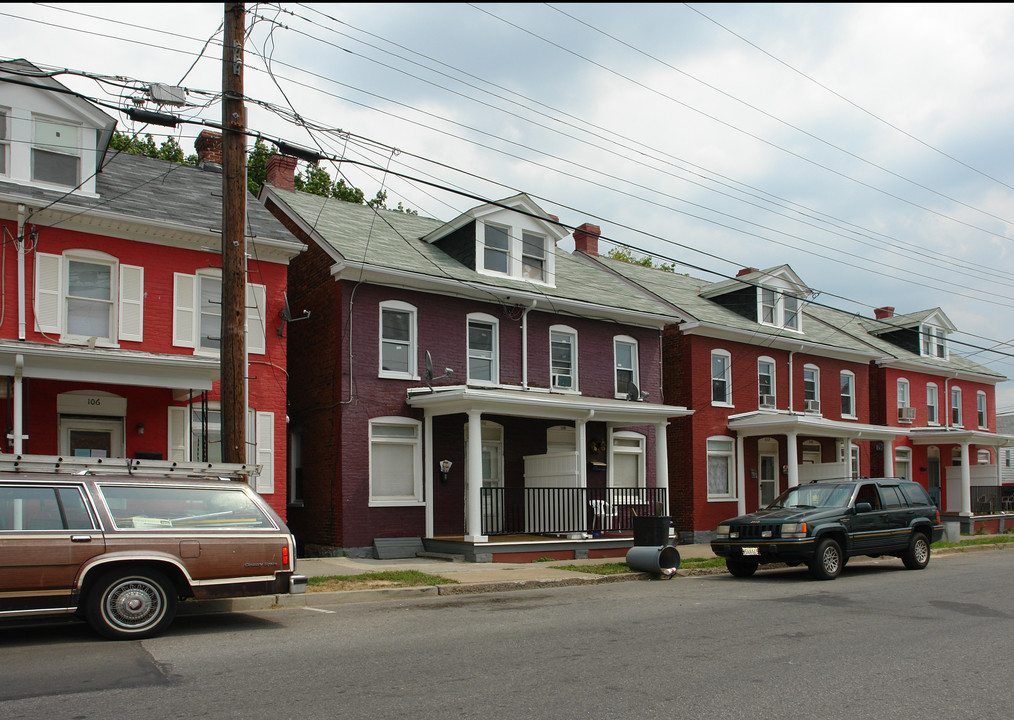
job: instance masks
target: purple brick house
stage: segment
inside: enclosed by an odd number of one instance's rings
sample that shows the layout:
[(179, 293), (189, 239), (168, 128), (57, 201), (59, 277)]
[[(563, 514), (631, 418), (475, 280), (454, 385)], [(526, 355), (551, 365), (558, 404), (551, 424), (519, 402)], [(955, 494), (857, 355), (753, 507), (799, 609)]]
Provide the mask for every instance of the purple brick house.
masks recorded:
[[(289, 264), (288, 308), (279, 331), (287, 333), (289, 350), (290, 498), (287, 518), (305, 553), (393, 556), (418, 550), (458, 554), (475, 561), (622, 556), (630, 546), (633, 517), (669, 514), (666, 424), (692, 411), (662, 403), (661, 330), (671, 319), (665, 307), (646, 294), (631, 293), (618, 278), (555, 247), (568, 231), (524, 194), (476, 207), (447, 222), (302, 193), (293, 190), (294, 159), (274, 156), (260, 200), (309, 248)], [(578, 241), (599, 229), (586, 223), (574, 233)]]

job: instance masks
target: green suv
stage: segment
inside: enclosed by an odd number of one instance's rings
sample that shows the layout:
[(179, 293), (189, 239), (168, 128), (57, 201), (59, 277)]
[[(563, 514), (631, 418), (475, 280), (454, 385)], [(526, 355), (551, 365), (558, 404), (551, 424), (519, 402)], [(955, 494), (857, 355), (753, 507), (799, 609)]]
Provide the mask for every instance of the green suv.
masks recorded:
[(789, 489), (763, 510), (722, 521), (710, 546), (717, 556), (725, 558), (729, 572), (738, 577), (752, 576), (760, 563), (786, 563), (792, 566), (806, 563), (815, 578), (825, 580), (837, 578), (849, 557), (864, 555), (874, 557), (889, 555), (901, 558), (907, 569), (923, 569), (930, 560), (930, 544), (941, 539), (943, 530), (938, 510), (923, 487), (917, 483), (893, 478), (865, 479), (855, 481), (816, 481)]

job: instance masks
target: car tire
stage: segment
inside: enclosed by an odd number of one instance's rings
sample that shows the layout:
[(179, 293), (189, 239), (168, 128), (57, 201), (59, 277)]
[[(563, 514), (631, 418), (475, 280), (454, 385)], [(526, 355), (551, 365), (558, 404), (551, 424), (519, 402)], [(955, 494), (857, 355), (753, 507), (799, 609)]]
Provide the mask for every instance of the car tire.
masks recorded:
[(726, 563), (729, 573), (736, 577), (746, 578), (752, 576), (756, 571), (758, 567), (758, 563), (750, 561), (727, 559)]
[(808, 566), (813, 577), (820, 580), (833, 580), (839, 575), (845, 564), (844, 557), (841, 547), (835, 539), (826, 538), (818, 542), (815, 554)]
[(112, 639), (141, 639), (151, 637), (163, 631), (174, 619), (177, 605), (177, 589), (170, 579), (160, 571), (152, 569), (121, 569), (103, 574), (92, 587), (87, 600), (87, 619), (93, 630), (104, 637)]
[(931, 553), (929, 540), (926, 535), (920, 532), (916, 532), (912, 536), (908, 547), (902, 555), (902, 559), (906, 568), (912, 570), (917, 570), (925, 568), (929, 562)]

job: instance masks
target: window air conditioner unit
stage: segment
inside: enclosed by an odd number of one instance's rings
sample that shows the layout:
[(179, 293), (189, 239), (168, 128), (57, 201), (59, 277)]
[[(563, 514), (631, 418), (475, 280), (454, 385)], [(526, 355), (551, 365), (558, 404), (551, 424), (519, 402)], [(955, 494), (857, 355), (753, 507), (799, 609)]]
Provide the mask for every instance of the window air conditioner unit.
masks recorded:
[(765, 408), (775, 408), (775, 395), (760, 395), (760, 407)]
[(561, 388), (572, 388), (573, 378), (569, 375), (552, 374), (552, 383), (554, 387)]
[(898, 420), (903, 422), (907, 421), (908, 422), (914, 421), (916, 417), (916, 409), (912, 407), (898, 407)]
[(816, 413), (820, 412), (820, 404), (819, 400), (811, 399), (804, 400), (804, 412), (812, 412)]

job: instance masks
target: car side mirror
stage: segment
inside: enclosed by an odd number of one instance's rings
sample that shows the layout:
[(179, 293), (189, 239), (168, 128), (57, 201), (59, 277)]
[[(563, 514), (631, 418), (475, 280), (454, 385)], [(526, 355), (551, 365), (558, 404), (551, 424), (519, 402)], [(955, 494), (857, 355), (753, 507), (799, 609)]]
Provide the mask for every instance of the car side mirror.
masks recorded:
[(868, 513), (872, 511), (872, 507), (871, 503), (865, 502), (858, 502), (855, 506), (855, 511), (857, 514), (864, 513)]

